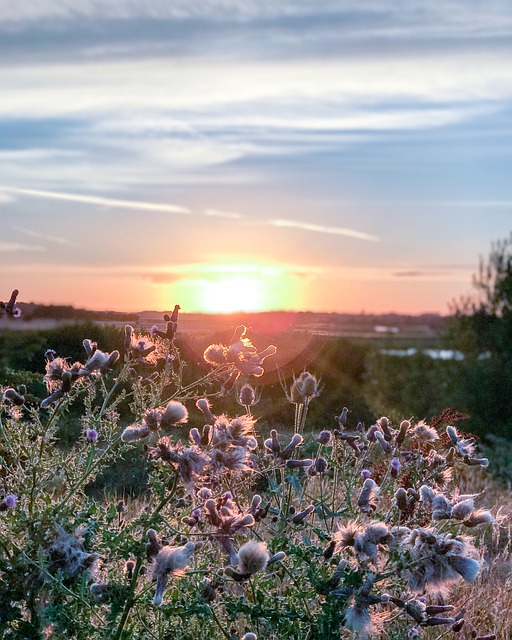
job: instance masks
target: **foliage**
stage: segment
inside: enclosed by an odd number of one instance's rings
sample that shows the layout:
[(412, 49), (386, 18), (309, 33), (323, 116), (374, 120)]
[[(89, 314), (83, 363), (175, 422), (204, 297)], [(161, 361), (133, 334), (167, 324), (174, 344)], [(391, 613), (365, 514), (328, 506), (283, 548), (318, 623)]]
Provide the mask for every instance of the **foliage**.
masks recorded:
[(473, 278), (475, 293), (453, 304), (454, 315), (449, 327), (447, 338), (450, 345), (464, 354), (464, 359), (458, 366), (458, 376), (461, 393), (460, 407), (471, 416), (470, 428), (476, 433), (483, 434), (491, 431), (497, 435), (510, 437), (512, 426), (512, 235), (507, 239), (494, 243), (487, 261), (481, 260), (479, 271)]
[[(258, 352), (243, 327), (238, 327), (229, 345), (213, 344), (205, 352), (205, 369), (191, 381), (175, 342), (177, 309), (162, 332), (155, 328), (149, 337), (127, 327), (121, 342), (117, 334), (99, 346), (84, 333), (85, 362), (47, 343), (45, 383), (47, 396), (35, 401), (21, 384), (3, 386), (0, 408), (0, 631), (3, 638), (152, 639), (228, 638), (332, 639), (382, 634), (397, 638), (429, 635), (429, 628), (458, 629), (465, 614), (463, 602), (448, 603), (452, 586), (475, 580), (484, 561), (475, 546), (480, 530), (505, 526), (493, 513), (475, 505), (475, 496), (460, 495), (456, 482), (458, 468), (479, 469), (488, 462), (477, 455), (473, 440), (448, 424), (446, 414), (431, 422), (391, 421), (384, 417), (367, 427), (340, 404), (332, 410), (335, 388), (329, 388), (330, 414), (315, 418), (315, 435), (308, 429), (324, 382), (305, 370), (292, 380), (282, 380), (288, 404), (287, 430), (277, 430), (271, 414), (266, 416), (270, 437), (262, 439), (256, 423), (257, 397), (250, 383), (263, 372), (264, 360), (276, 352), (272, 345)], [(135, 497), (128, 490), (102, 494), (95, 484), (116, 465), (128, 482), (136, 464), (148, 489)], [(80, 426), (68, 447), (57, 446), (58, 430), (70, 414)], [(479, 620), (466, 618), (460, 639), (490, 631)], [(240, 415), (224, 415), (215, 408), (227, 397), (238, 399)], [(496, 620), (491, 630), (504, 640), (511, 631), (509, 622)], [(131, 420), (123, 424), (120, 410), (128, 403)]]

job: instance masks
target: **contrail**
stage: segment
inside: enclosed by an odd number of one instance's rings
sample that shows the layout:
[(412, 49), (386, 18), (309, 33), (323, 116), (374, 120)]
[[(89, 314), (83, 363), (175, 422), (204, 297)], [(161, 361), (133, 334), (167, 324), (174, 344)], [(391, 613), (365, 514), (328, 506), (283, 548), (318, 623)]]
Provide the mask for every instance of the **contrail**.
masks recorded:
[(28, 189), (0, 186), (0, 192), (13, 193), (23, 195), (90, 204), (102, 206), (141, 210), (146, 210), (184, 214), (190, 214), (190, 209), (178, 205), (157, 203), (141, 201), (126, 200), (116, 199), (94, 196)]
[(294, 228), (309, 231), (328, 234), (347, 236), (363, 240), (375, 242), (379, 242), (381, 239), (376, 236), (368, 234), (351, 229), (339, 227), (332, 227), (284, 219), (273, 219), (269, 221), (272, 226)]

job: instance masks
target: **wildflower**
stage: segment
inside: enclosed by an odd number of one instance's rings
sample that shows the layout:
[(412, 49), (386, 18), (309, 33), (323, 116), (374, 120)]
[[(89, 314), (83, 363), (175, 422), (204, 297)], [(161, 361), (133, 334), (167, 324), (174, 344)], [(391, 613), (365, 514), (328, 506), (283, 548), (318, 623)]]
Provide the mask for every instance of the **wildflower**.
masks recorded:
[(2, 512), (15, 508), (16, 504), (17, 504), (18, 500), (17, 496), (13, 494), (7, 494), (0, 503), (0, 512)]
[(475, 449), (474, 444), (476, 439), (472, 437), (466, 439), (462, 438), (462, 435), (458, 433), (456, 429), (452, 426), (446, 426), (446, 432), (450, 439), (453, 445), (459, 453), (464, 458), (470, 458), (473, 454)]
[(226, 363), (226, 357), (227, 349), (224, 345), (220, 344), (213, 344), (208, 346), (204, 352), (203, 357), (206, 362), (211, 365), (220, 365)]
[(208, 488), (204, 487), (199, 490), (198, 495), (202, 500), (206, 500), (211, 498), (213, 494), (212, 495), (212, 491)]
[(96, 560), (99, 558), (99, 554), (87, 552), (84, 548), (83, 543), (79, 536), (68, 533), (61, 525), (55, 525), (54, 531), (46, 533), (49, 543), (46, 549), (46, 555), (48, 566), (56, 571), (60, 571), (66, 578), (74, 578), (80, 575), (83, 571), (91, 569)]
[(435, 441), (439, 440), (439, 435), (435, 429), (427, 424), (422, 419), (412, 430), (412, 435), (416, 438), (423, 443), (431, 443)]
[(482, 509), (480, 509), (471, 513), (463, 522), (464, 526), (471, 528), (479, 525), (480, 524), (491, 524), (495, 522), (495, 521), (490, 511)]
[(378, 523), (367, 526), (362, 535), (356, 538), (354, 546), (357, 554), (361, 557), (366, 557), (371, 560), (375, 561), (377, 558), (379, 545), (384, 545), (391, 546), (394, 542), (394, 538), (392, 534), (384, 523)]
[[(270, 432), (270, 438), (264, 441), (264, 446), (275, 455), (278, 455), (281, 451), (281, 447), (279, 443), (277, 430), (273, 429)], [(299, 441), (302, 442), (303, 440), (302, 436), (299, 436)]]
[(472, 557), (474, 550), (468, 539), (463, 536), (452, 537), (450, 533), (442, 534), (437, 534), (434, 530), (419, 528), (411, 531), (404, 541), (405, 546), (410, 548), (411, 561), (416, 565), (409, 581), (410, 588), (416, 592), (422, 592), (426, 589), (432, 588), (439, 591), (461, 577), (466, 581), (474, 581), (480, 569), (480, 563)]
[(230, 420), (227, 416), (222, 415), (215, 419), (212, 431), (211, 446), (225, 449), (231, 446), (239, 446), (254, 450), (257, 446), (257, 442), (255, 438), (253, 429), (256, 421), (251, 414), (247, 414)]
[(121, 440), (126, 443), (134, 442), (138, 440), (143, 439), (150, 435), (150, 431), (149, 427), (145, 424), (135, 424), (125, 428), (121, 436)]
[(344, 626), (345, 626), (356, 634), (365, 634), (370, 633), (372, 626), (371, 617), (367, 607), (364, 603), (356, 599), (356, 601), (349, 607), (347, 609), (345, 613)]
[(194, 447), (185, 448), (181, 443), (174, 444), (169, 437), (163, 437), (158, 440), (157, 447), (151, 450), (151, 455), (152, 459), (161, 459), (165, 462), (172, 464), (177, 470), (179, 476), (183, 484), (188, 491), (193, 495), (195, 482), (203, 472), (208, 462), (206, 454)]
[(190, 564), (191, 559), (195, 552), (201, 545), (201, 543), (188, 542), (183, 546), (174, 547), (170, 546), (163, 546), (156, 556), (154, 561), (152, 574), (153, 578), (156, 582), (156, 589), (153, 604), (157, 606), (161, 605), (168, 581), (170, 575), (181, 576)]
[(26, 389), (25, 385), (21, 385), (16, 389), (10, 387), (5, 389), (2, 396), (2, 400), (16, 406), (22, 406), (25, 402), (25, 397)]
[(401, 465), (400, 461), (398, 458), (394, 458), (391, 460), (390, 467), (390, 474), (392, 478), (397, 478)]
[(348, 523), (339, 527), (338, 531), (335, 535), (335, 540), (342, 549), (349, 547), (354, 547), (356, 539), (362, 533), (362, 529), (357, 523), (353, 521), (349, 521)]
[(261, 377), (264, 372), (263, 366), (262, 366), (265, 359), (273, 355), (277, 352), (277, 347), (270, 345), (264, 350), (255, 354), (248, 358), (244, 359), (240, 359), (235, 362), (235, 366), (242, 375), (252, 375), (255, 377)]
[(261, 571), (264, 571), (267, 566), (270, 556), (267, 546), (265, 542), (249, 541), (241, 547), (238, 553), (238, 558), (237, 571), (244, 576), (250, 576)]
[(213, 448), (210, 453), (211, 460), (213, 467), (219, 471), (248, 471), (251, 469), (249, 452), (245, 447), (237, 446), (226, 449)]
[[(294, 434), (287, 445), (282, 449), (279, 447), (280, 451), (278, 453), (278, 457), (282, 460), (289, 460), (295, 452), (295, 449), (303, 443), (303, 437), (299, 434)], [(271, 433), (271, 437), (273, 437), (272, 432)]]
[(257, 635), (251, 632), (247, 632), (249, 633), (245, 633), (241, 640), (257, 640)]
[(374, 424), (369, 427), (369, 428), (366, 433), (366, 439), (370, 442), (377, 442), (376, 433), (380, 432), (380, 428), (378, 424)]
[(90, 428), (86, 430), (85, 435), (87, 442), (91, 443), (95, 443), (98, 439), (98, 431), (92, 428)]
[(71, 390), (73, 379), (73, 375), (71, 371), (64, 371), (61, 376), (61, 386), (55, 390), (46, 398), (41, 402), (40, 406), (42, 409), (46, 409), (59, 400), (63, 398), (66, 394), (70, 392)]
[(222, 344), (213, 344), (208, 346), (203, 355), (204, 360), (209, 364), (216, 366), (227, 364), (231, 364), (234, 368), (224, 386), (226, 390), (231, 388), (240, 375), (253, 375), (256, 377), (263, 375), (264, 371), (262, 365), (264, 360), (268, 357), (275, 354), (277, 350), (276, 346), (271, 345), (261, 352), (257, 353), (257, 349), (246, 335), (246, 328), (243, 324), (236, 328), (229, 346), (227, 347)]
[(167, 405), (160, 419), (160, 427), (165, 428), (176, 425), (186, 423), (188, 419), (188, 412), (185, 406), (180, 402), (171, 400)]
[(349, 521), (348, 523), (340, 527), (334, 538), (338, 545), (343, 549), (349, 547), (353, 547), (357, 556), (360, 561), (365, 561), (367, 560), (376, 561), (378, 557), (379, 546), (383, 545), (392, 546), (395, 541), (394, 536), (384, 523), (377, 523), (373, 525), (364, 526), (353, 521)]
[(112, 368), (119, 358), (120, 356), (119, 351), (114, 351), (111, 353), (105, 353), (96, 348), (89, 357), (84, 366), (84, 371), (90, 374), (98, 370), (101, 375), (107, 374)]

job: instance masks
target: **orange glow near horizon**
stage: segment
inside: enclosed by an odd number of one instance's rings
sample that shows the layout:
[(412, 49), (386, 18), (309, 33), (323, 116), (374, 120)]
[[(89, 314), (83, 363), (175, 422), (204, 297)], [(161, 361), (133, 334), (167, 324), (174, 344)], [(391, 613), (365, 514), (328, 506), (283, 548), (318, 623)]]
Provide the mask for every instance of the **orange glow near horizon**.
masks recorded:
[(259, 312), (277, 310), (287, 310), (300, 308), (304, 293), (303, 288), (295, 275), (290, 274), (284, 268), (273, 265), (255, 264), (211, 263), (197, 270), (197, 274), (190, 274), (169, 284), (166, 295), (181, 302), (182, 307), (194, 312), (212, 313)]

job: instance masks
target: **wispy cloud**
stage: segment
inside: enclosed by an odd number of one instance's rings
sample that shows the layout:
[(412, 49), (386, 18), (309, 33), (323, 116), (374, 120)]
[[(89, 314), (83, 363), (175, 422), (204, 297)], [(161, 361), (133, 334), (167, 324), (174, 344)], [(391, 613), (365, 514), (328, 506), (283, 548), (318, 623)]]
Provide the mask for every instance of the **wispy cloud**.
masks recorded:
[(230, 219), (239, 219), (243, 218), (242, 214), (237, 212), (225, 211), (217, 209), (206, 209), (204, 212), (205, 215), (210, 216), (223, 218)]
[(444, 277), (452, 275), (450, 271), (419, 270), (405, 270), (401, 271), (397, 271), (393, 273), (394, 276), (400, 278), (419, 278), (426, 277), (430, 278), (435, 277)]
[(131, 209), (184, 214), (191, 213), (188, 208), (172, 204), (117, 199), (86, 195), (57, 192), (10, 187), (0, 185), (0, 193), (4, 192), (36, 197), (75, 202), (114, 208)]
[(16, 202), (16, 198), (14, 196), (3, 193), (0, 190), (0, 205), (4, 205), (9, 204)]
[(10, 242), (0, 241), (0, 253), (7, 252), (17, 252), (21, 251), (34, 252), (43, 252), (47, 250), (45, 246), (39, 245), (30, 245), (14, 242)]
[(53, 235), (22, 227), (16, 225), (12, 225), (12, 229), (26, 236), (42, 240), (45, 240), (53, 243), (70, 246), (76, 246), (78, 244), (68, 239)]
[(327, 226), (285, 219), (272, 219), (268, 221), (271, 226), (292, 228), (311, 232), (345, 236), (367, 241), (379, 242), (380, 238), (376, 236), (348, 228)]

